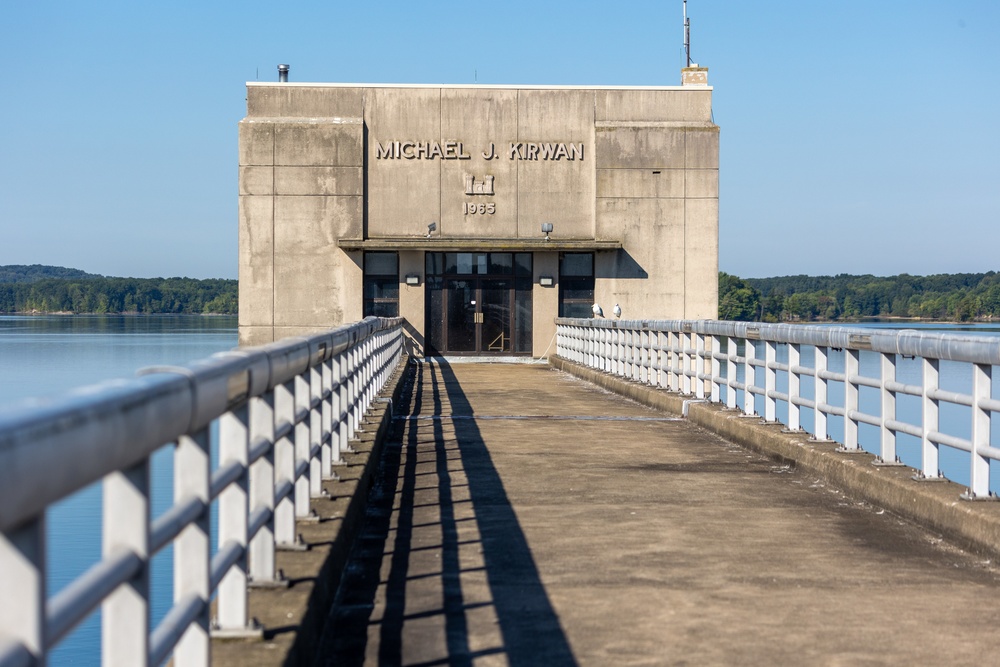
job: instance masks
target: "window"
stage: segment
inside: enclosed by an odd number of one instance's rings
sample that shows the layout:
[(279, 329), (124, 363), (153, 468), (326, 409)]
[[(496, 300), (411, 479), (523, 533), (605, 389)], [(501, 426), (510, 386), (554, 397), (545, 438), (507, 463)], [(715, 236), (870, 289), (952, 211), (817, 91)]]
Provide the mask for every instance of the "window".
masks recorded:
[(398, 317), (399, 311), (399, 290), (398, 255), (394, 252), (366, 252), (364, 256), (363, 309), (363, 316)]
[(559, 317), (591, 318), (594, 299), (594, 255), (590, 253), (561, 253), (559, 264)]

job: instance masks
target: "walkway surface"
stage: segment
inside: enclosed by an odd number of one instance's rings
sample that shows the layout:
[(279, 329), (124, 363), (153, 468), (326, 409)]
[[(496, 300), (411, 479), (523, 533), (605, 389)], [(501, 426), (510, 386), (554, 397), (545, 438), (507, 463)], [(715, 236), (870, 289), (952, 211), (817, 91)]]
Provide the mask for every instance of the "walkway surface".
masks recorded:
[(404, 406), (396, 406), (397, 427), (375, 485), (366, 524), (326, 627), (320, 665), (805, 665), (992, 664), (1000, 653), (1000, 573), (990, 565), (887, 513), (850, 499), (816, 479), (728, 443), (685, 422), (674, 420), (542, 365), (420, 363)]

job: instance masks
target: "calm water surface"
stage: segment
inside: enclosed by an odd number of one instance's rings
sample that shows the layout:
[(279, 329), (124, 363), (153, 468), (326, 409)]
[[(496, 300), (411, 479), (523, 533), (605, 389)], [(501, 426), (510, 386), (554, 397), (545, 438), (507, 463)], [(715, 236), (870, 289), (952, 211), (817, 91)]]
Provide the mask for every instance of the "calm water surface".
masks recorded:
[[(134, 377), (136, 369), (152, 365), (183, 364), (237, 346), (237, 322), (235, 316), (0, 316), (0, 411), (16, 408), (16, 403), (27, 398), (44, 399), (58, 395), (72, 388), (111, 379)], [(100, 517), (102, 509), (100, 485), (96, 483), (55, 506), (48, 514), (49, 555), (48, 570), (50, 595), (61, 589), (100, 559)], [(100, 617), (97, 611), (60, 644), (50, 659), (50, 665), (100, 665)], [(154, 558), (151, 581), (153, 624), (158, 623), (169, 608), (172, 597), (171, 552), (168, 547)], [(172, 502), (172, 451), (167, 447), (152, 457), (152, 512), (156, 517)]]

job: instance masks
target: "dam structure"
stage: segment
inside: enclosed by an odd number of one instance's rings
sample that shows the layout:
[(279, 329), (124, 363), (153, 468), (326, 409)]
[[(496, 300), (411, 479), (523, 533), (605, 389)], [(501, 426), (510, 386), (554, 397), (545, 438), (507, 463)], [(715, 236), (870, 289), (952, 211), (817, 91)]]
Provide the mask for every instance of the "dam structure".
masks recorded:
[[(180, 366), (163, 367), (0, 412), (0, 667), (41, 667), (74, 629), (100, 611), (100, 655), (73, 656), (110, 667), (347, 665), (988, 664), (1000, 650), (1000, 612), (989, 601), (1000, 592), (999, 445), (993, 418), (1000, 406), (992, 378), (1000, 359), (1000, 339), (943, 333), (718, 321), (719, 137), (705, 68), (691, 65), (678, 86), (491, 86), (288, 83), (247, 83), (247, 115), (239, 124), (239, 348)], [(101, 484), (101, 558), (60, 590), (51, 590), (50, 508), (92, 484)], [(151, 613), (153, 560), (168, 553), (173, 587), (165, 616)], [(172, 465), (169, 506), (153, 512), (152, 458)]]
[(266, 83), (247, 83), (247, 115), (239, 124), (239, 215), (240, 341), (250, 346), (374, 316), (402, 317), (412, 351), (420, 355), (543, 356), (553, 341), (555, 316), (590, 317), (594, 303), (619, 304), (622, 311), (688, 319), (711, 318), (717, 314), (719, 128), (712, 120), (712, 89), (707, 82), (707, 68), (685, 67), (680, 86), (619, 87)]

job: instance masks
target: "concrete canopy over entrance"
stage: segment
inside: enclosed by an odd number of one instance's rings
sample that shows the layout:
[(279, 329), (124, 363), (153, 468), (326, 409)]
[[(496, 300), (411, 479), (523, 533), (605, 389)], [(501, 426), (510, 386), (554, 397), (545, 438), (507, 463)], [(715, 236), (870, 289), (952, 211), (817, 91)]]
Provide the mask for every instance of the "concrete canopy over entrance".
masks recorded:
[[(396, 313), (405, 318), (415, 352), (423, 352), (428, 332), (427, 252), (531, 253), (530, 340), (521, 353), (541, 356), (554, 335), (553, 319), (570, 305), (577, 309), (591, 299), (609, 313), (616, 302), (627, 316), (712, 319), (717, 311), (718, 186), (718, 129), (711, 118), (711, 88), (704, 84), (660, 87), (574, 87), (247, 83), (247, 116), (240, 122), (240, 344), (257, 344), (357, 320), (368, 314)], [(571, 254), (590, 254), (591, 276), (560, 275), (561, 257)], [(372, 273), (374, 265), (395, 267), (395, 273)], [(393, 253), (395, 262), (376, 260), (374, 253)]]

